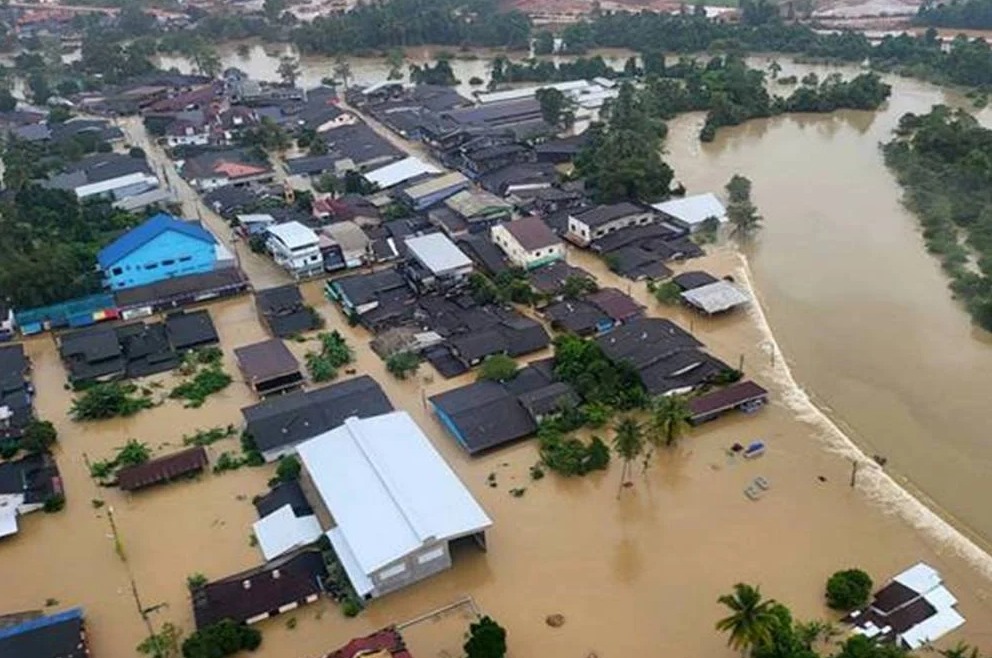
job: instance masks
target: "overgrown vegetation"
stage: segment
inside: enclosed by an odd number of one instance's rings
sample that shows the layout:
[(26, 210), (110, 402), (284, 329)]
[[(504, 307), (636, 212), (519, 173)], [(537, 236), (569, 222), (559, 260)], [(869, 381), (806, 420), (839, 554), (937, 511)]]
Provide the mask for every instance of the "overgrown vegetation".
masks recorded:
[(627, 410), (642, 407), (647, 403), (647, 395), (635, 370), (627, 364), (615, 364), (609, 360), (595, 342), (570, 335), (562, 335), (555, 338), (554, 343), (555, 352), (554, 361), (555, 374), (562, 380), (572, 385), (586, 405), (593, 404), (620, 410)]
[(479, 272), (472, 273), (469, 278), (469, 286), (474, 300), (479, 304), (508, 303), (533, 304), (538, 298), (528, 280), (526, 271), (520, 268), (510, 268), (499, 273), (493, 279)]
[(198, 630), (189, 636), (182, 644), (182, 654), (184, 658), (221, 658), (232, 655), (244, 650), (253, 651), (259, 647), (262, 641), (261, 633), (256, 629), (243, 624), (238, 624), (230, 620), (224, 620)]
[(152, 658), (177, 658), (180, 654), (180, 647), (181, 631), (174, 625), (168, 622), (163, 624), (159, 632), (152, 634), (140, 643), (136, 648), (140, 654), (149, 656)]
[(728, 219), (732, 227), (733, 234), (740, 239), (748, 239), (761, 227), (762, 217), (758, 214), (757, 209), (751, 200), (752, 182), (747, 178), (736, 173), (725, 186), (729, 200), (727, 211)]
[(337, 377), (339, 368), (353, 361), (353, 352), (339, 332), (335, 330), (330, 333), (320, 333), (317, 337), (321, 345), (320, 352), (308, 352), (305, 357), (308, 370), (314, 382), (322, 382), (331, 380)]
[(987, 330), (992, 330), (992, 195), (992, 162), (988, 155), (992, 150), (992, 131), (979, 125), (975, 119), (962, 110), (953, 110), (944, 106), (936, 106), (926, 115), (905, 114), (900, 120), (895, 138), (884, 146), (885, 162), (895, 172), (904, 192), (904, 203), (919, 217), (926, 248), (940, 259), (942, 267), (951, 279), (950, 287), (956, 297), (962, 301), (976, 323)]
[(188, 378), (169, 392), (169, 398), (185, 400), (184, 406), (188, 408), (197, 408), (203, 405), (207, 397), (226, 388), (233, 381), (231, 376), (223, 370), (221, 363), (222, 353), (218, 348), (208, 348), (188, 353), (178, 372)]
[(466, 641), (463, 646), (466, 658), (504, 658), (507, 650), (506, 643), (506, 630), (488, 616), (483, 616), (470, 625)]
[(91, 462), (89, 468), (91, 477), (97, 480), (102, 486), (106, 486), (109, 482), (113, 480), (120, 469), (145, 463), (151, 458), (151, 449), (147, 444), (134, 439), (129, 439), (124, 446), (119, 447), (114, 457), (106, 460)]
[(847, 569), (833, 574), (828, 580), (826, 586), (826, 597), (829, 607), (843, 611), (849, 611), (860, 607), (867, 603), (873, 588), (872, 578), (865, 571), (858, 569)]
[(404, 380), (417, 372), (421, 360), (419, 355), (414, 352), (407, 351), (403, 351), (390, 355), (386, 360), (386, 366), (388, 371), (398, 379)]
[[(541, 463), (550, 470), (564, 476), (582, 476), (597, 470), (605, 470), (608, 466), (610, 458), (609, 449), (599, 437), (593, 437), (588, 444), (575, 437), (568, 436), (555, 428), (546, 425), (541, 427), (538, 434)], [(532, 479), (539, 479), (543, 477), (543, 470), (531, 470)]]
[(483, 380), (487, 380), (500, 382), (509, 380), (516, 376), (518, 368), (515, 360), (507, 355), (503, 354), (494, 354), (488, 356), (483, 360), (478, 373), (478, 379)]
[(182, 441), (184, 446), (209, 446), (225, 438), (232, 436), (238, 432), (233, 424), (230, 424), (225, 427), (216, 427), (198, 430), (191, 435), (184, 435)]
[(917, 24), (938, 27), (963, 28), (984, 30), (992, 29), (992, 0), (953, 0), (949, 2), (939, 2), (935, 0), (927, 0), (920, 5), (915, 21)]
[(107, 419), (120, 416), (127, 417), (135, 414), (144, 409), (150, 408), (155, 405), (149, 397), (140, 393), (137, 385), (126, 382), (107, 382), (92, 385), (75, 398), (70, 409), (70, 414), (73, 419), (79, 421), (87, 421)]

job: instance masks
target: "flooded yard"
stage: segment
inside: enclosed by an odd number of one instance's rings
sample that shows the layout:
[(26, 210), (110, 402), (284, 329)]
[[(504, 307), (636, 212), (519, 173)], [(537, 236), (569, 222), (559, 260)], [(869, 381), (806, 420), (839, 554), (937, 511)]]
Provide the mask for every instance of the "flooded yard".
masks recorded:
[[(742, 358), (753, 378), (773, 391), (772, 405), (754, 417), (732, 416), (697, 429), (675, 449), (666, 451), (618, 497), (619, 467), (576, 480), (550, 475), (532, 482), (528, 470), (538, 459), (534, 440), (479, 457), (468, 458), (424, 406), (426, 397), (472, 380), (472, 373), (446, 382), (425, 366), (408, 382), (394, 379), (368, 347), (369, 333), (346, 324), (339, 311), (322, 299), (320, 281), (304, 284), (304, 295), (356, 350), (356, 371), (378, 380), (395, 406), (409, 411), (494, 520), (487, 551), (455, 551), (453, 569), (374, 602), (357, 618), (347, 619), (327, 600), (260, 623), (264, 639), (258, 658), (310, 658), (386, 625), (407, 621), (468, 596), (508, 629), (511, 655), (600, 656), (675, 654), (692, 645), (694, 656), (732, 657), (713, 625), (721, 611), (715, 599), (740, 580), (760, 584), (763, 592), (791, 605), (799, 617), (827, 617), (821, 598), (826, 576), (838, 569), (859, 565), (880, 581), (921, 558), (940, 568), (969, 622), (950, 639), (980, 641), (992, 622), (987, 580), (975, 570), (988, 567), (959, 558), (960, 547), (914, 531), (891, 504), (879, 504), (868, 465), (861, 490), (848, 487), (850, 463), (820, 422), (796, 420), (799, 409), (786, 403), (792, 395), (756, 318), (741, 314), (711, 321), (670, 311), (649, 300), (643, 286), (619, 281), (590, 256), (572, 250), (569, 260), (596, 273), (602, 283), (628, 290), (653, 312), (670, 316), (701, 339), (716, 356), (734, 365)], [(175, 399), (128, 419), (81, 424), (67, 418), (71, 395), (50, 335), (26, 343), (34, 363), (39, 415), (56, 423), (61, 439), (56, 453), (69, 500), (62, 513), (24, 517), (21, 533), (0, 545), (6, 610), (37, 608), (54, 599), (53, 609), (79, 605), (85, 610), (94, 656), (130, 656), (147, 631), (134, 592), (155, 628), (171, 621), (190, 633), (194, 621), (185, 578), (198, 571), (213, 580), (262, 563), (261, 551), (249, 543), (250, 525), (257, 518), (250, 499), (265, 490), (273, 465), (214, 474), (129, 495), (94, 484), (84, 459), (104, 459), (131, 437), (162, 450), (176, 450), (184, 433), (241, 421), (240, 408), (256, 401), (233, 365), (233, 348), (266, 338), (248, 296), (208, 306), (220, 334), (225, 366), (236, 381), (198, 409), (184, 409)], [(458, 656), (470, 615), (458, 612), (410, 626), (409, 641), (417, 656)], [(692, 264), (722, 275), (739, 273), (740, 261), (732, 251), (724, 251)], [(769, 445), (767, 456), (746, 462), (728, 456), (729, 445), (759, 438)], [(749, 501), (741, 492), (757, 475), (768, 479), (772, 488), (759, 502)], [(211, 445), (211, 457), (239, 449), (236, 437)], [(112, 510), (125, 560), (118, 556), (108, 516)], [(289, 348), (300, 357), (317, 343), (288, 341)], [(549, 614), (563, 614), (566, 623), (555, 629), (544, 622)], [(508, 494), (515, 487), (527, 489), (521, 498)]]

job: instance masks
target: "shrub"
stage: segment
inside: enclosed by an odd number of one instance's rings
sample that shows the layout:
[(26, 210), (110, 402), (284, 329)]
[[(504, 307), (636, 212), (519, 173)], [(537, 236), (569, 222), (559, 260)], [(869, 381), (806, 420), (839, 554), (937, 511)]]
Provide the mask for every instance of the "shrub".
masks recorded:
[(282, 482), (288, 482), (298, 480), (300, 476), (301, 468), (301, 462), (294, 456), (285, 456), (279, 459), (276, 471), (276, 478)]
[(488, 616), (483, 616), (476, 622), (471, 624), (469, 629), (468, 638), (464, 644), (463, 649), (468, 658), (503, 658), (506, 653), (506, 630)]
[(187, 587), (190, 592), (194, 592), (204, 587), (208, 582), (207, 577), (201, 573), (195, 573), (187, 576)]
[(478, 375), (478, 379), (502, 382), (502, 381), (508, 381), (517, 375), (517, 364), (513, 358), (503, 354), (494, 354), (485, 357), (481, 365)]
[(394, 354), (387, 358), (386, 363), (387, 370), (397, 378), (403, 380), (407, 378), (418, 370), (420, 362), (420, 357), (415, 353), (407, 351), (403, 351)]
[(187, 400), (185, 406), (189, 408), (198, 408), (203, 404), (208, 396), (225, 388), (232, 382), (232, 377), (218, 366), (211, 365), (196, 373), (193, 378), (178, 385), (170, 391), (169, 398), (179, 398)]
[(867, 602), (873, 587), (873, 581), (867, 573), (859, 569), (849, 569), (834, 573), (828, 580), (826, 586), (826, 596), (829, 607), (837, 610), (848, 611), (862, 606)]
[(24, 433), (20, 441), (21, 448), (33, 453), (46, 452), (57, 440), (57, 432), (50, 421), (41, 421), (33, 418), (25, 428)]
[(220, 658), (232, 655), (244, 650), (256, 650), (262, 641), (261, 633), (256, 629), (226, 619), (198, 630), (183, 642), (182, 647), (183, 658)]
[(59, 493), (55, 493), (46, 498), (43, 504), (43, 511), (46, 513), (53, 513), (63, 510), (65, 503), (65, 498), (63, 494)]
[(342, 613), (349, 618), (357, 616), (361, 612), (362, 608), (361, 604), (356, 600), (352, 598), (349, 598), (341, 603), (341, 607)]
[(152, 401), (147, 398), (136, 395), (138, 388), (135, 384), (116, 382), (96, 384), (87, 388), (82, 395), (74, 400), (70, 409), (70, 414), (74, 420), (83, 421), (107, 419), (119, 416), (130, 416), (142, 410), (153, 406)]

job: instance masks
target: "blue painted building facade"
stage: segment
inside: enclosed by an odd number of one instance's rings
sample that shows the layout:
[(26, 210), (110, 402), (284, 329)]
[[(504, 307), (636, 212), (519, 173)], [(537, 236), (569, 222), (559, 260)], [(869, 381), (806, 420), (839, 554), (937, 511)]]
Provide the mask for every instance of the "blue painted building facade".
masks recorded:
[(207, 272), (215, 268), (217, 260), (217, 244), (213, 235), (197, 223), (183, 221), (165, 213), (159, 213), (133, 229), (99, 252), (98, 262), (104, 277), (104, 283), (110, 290), (119, 290), (154, 283), (165, 279)]

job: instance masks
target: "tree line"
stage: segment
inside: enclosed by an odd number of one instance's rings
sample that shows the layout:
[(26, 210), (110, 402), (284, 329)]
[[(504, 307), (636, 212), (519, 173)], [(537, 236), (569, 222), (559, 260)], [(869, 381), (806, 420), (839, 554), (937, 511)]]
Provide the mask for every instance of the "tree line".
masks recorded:
[(951, 280), (950, 286), (955, 296), (963, 302), (977, 324), (992, 331), (992, 158), (992, 130), (984, 128), (967, 112), (937, 105), (926, 115), (905, 114), (900, 120), (894, 139), (884, 146), (885, 163), (895, 172), (904, 192), (905, 204), (919, 217), (927, 250), (936, 255)]
[(953, 0), (949, 2), (938, 2), (934, 0), (928, 0), (920, 6), (914, 22), (920, 25), (949, 28), (988, 29), (992, 29), (992, 0)]

